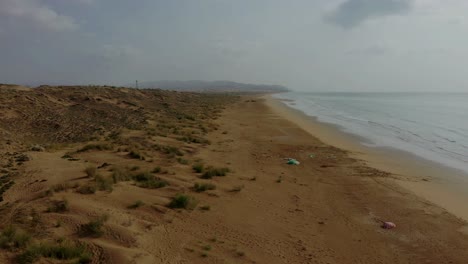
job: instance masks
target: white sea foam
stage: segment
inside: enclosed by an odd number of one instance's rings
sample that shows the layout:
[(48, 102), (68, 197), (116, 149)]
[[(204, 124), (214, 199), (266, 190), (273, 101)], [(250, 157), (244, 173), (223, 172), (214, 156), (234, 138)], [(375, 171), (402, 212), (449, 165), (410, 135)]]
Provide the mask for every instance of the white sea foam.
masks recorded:
[(366, 145), (376, 147), (380, 146), (391, 147), (406, 151), (427, 159), (441, 163), (448, 166), (468, 172), (468, 94), (440, 93), (333, 93), (307, 93), (292, 92), (274, 95), (275, 97), (288, 100), (284, 102), (289, 106), (299, 110), (310, 116), (316, 116), (319, 121), (337, 125), (345, 131), (365, 138), (369, 141)]

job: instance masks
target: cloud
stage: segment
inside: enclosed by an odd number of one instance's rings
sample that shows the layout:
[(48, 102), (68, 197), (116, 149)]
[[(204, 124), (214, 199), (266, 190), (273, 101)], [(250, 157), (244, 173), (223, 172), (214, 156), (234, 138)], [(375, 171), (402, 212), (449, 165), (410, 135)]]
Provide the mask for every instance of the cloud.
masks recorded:
[(355, 55), (362, 56), (364, 55), (372, 57), (379, 56), (389, 53), (390, 51), (389, 49), (383, 46), (377, 45), (371, 45), (373, 46), (368, 46), (363, 48), (359, 48), (351, 49), (345, 52), (346, 55)]
[(217, 53), (223, 57), (234, 59), (240, 59), (247, 56), (255, 51), (261, 47), (260, 43), (256, 41), (244, 40), (235, 40), (229, 37), (227, 38), (223, 38), (219, 39), (214, 42), (214, 48)]
[(412, 6), (412, 0), (347, 0), (342, 3), (333, 11), (324, 18), (328, 22), (347, 29), (355, 27), (367, 20), (373, 18), (392, 15), (403, 14), (411, 10)]
[(77, 29), (79, 26), (72, 17), (59, 14), (46, 5), (41, 5), (37, 0), (0, 0), (0, 18), (8, 18), (28, 24), (30, 26), (38, 27), (50, 31), (68, 31)]
[(134, 59), (138, 58), (141, 54), (140, 50), (130, 46), (122, 45), (105, 44), (102, 47), (99, 51), (99, 55), (106, 60), (123, 59), (127, 60), (128, 59)]

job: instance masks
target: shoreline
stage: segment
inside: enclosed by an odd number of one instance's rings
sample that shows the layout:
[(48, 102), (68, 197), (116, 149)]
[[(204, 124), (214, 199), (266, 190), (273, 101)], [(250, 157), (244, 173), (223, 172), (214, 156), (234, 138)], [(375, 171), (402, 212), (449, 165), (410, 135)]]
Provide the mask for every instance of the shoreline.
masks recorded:
[(401, 150), (388, 147), (370, 147), (363, 144), (366, 140), (365, 138), (342, 131), (338, 126), (318, 121), (316, 117), (310, 116), (299, 110), (292, 108), (280, 100), (269, 95), (264, 96), (265, 103), (272, 111), (294, 123), (324, 143), (350, 152), (350, 156), (359, 160), (365, 161), (368, 166), (390, 173), (396, 177), (391, 180), (400, 186), (420, 197), (445, 209), (456, 216), (468, 222), (468, 210), (466, 210), (466, 203), (468, 200), (468, 174), (463, 171), (455, 169), (433, 161), (427, 160), (414, 154)]

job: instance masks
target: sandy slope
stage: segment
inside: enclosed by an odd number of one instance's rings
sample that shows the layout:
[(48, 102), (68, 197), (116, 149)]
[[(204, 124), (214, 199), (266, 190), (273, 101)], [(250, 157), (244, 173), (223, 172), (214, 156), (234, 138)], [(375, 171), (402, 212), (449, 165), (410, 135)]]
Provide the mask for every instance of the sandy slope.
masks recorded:
[[(465, 223), (439, 208), (403, 190), (386, 179), (397, 177), (365, 166), (364, 162), (352, 158), (344, 151), (324, 144), (265, 105), (262, 99), (248, 100), (244, 98), (230, 106), (217, 121), (217, 129), (208, 133), (211, 145), (187, 144), (164, 137), (149, 136), (141, 131), (129, 130), (122, 134), (123, 142), (143, 142), (137, 146), (152, 159), (140, 160), (130, 159), (116, 142), (113, 150), (91, 151), (72, 154), (78, 161), (61, 158), (65, 153), (77, 149), (85, 144), (71, 145), (56, 151), (27, 153), (33, 158), (19, 167), (14, 186), (4, 194), (5, 201), (2, 205), (2, 228), (9, 222), (32, 226), (38, 218), (31, 216), (39, 214), (35, 236), (39, 240), (62, 237), (84, 242), (94, 254), (94, 263), (465, 263), (468, 258), (468, 238), (460, 230)], [(93, 181), (84, 174), (83, 169), (91, 165), (98, 166), (104, 163), (112, 164), (97, 171), (104, 176), (111, 175), (111, 167), (137, 166), (139, 171), (151, 170), (157, 164), (169, 170), (168, 174), (156, 175), (169, 182), (169, 186), (158, 189), (140, 188), (130, 181), (122, 181), (113, 185), (113, 192), (101, 191), (88, 195), (78, 193), (75, 184), (84, 185)], [(230, 168), (232, 172), (226, 176), (205, 180), (191, 170), (191, 165), (200, 159), (207, 165)], [(80, 225), (104, 213), (110, 218), (104, 225), (104, 234), (100, 237), (83, 237), (78, 234)], [(183, 150), (187, 164), (182, 164), (147, 147), (157, 143), (171, 144)], [(166, 205), (177, 193), (184, 193), (196, 198), (199, 206), (193, 210), (170, 209)], [(69, 201), (69, 211), (56, 213), (45, 213), (53, 200)], [(216, 189), (200, 193), (193, 192), (192, 185), (208, 181), (216, 185)], [(62, 183), (67, 183), (66, 189), (45, 197), (41, 196), (44, 190)], [(381, 230), (379, 220), (393, 221), (399, 226), (392, 230)], [(9, 261), (16, 253), (0, 249), (0, 261)], [(284, 157), (294, 157), (302, 162), (299, 166), (285, 165)], [(133, 210), (127, 207), (138, 199), (145, 204)], [(211, 210), (200, 210), (208, 204)]]

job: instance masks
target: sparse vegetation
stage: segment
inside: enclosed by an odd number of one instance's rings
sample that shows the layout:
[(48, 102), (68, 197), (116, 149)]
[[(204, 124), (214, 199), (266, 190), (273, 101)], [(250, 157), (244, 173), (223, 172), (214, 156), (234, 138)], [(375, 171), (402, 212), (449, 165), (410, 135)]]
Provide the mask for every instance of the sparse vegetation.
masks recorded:
[(78, 193), (83, 194), (94, 194), (96, 192), (96, 188), (95, 186), (90, 184), (85, 184), (87, 185), (80, 186), (77, 190)]
[(164, 169), (159, 166), (155, 167), (152, 171), (152, 173), (161, 174), (167, 174), (169, 173), (168, 170)]
[(144, 188), (155, 189), (164, 187), (168, 185), (168, 182), (160, 178), (155, 176), (148, 172), (144, 172), (136, 175), (132, 178), (137, 182), (137, 186)]
[(203, 192), (208, 190), (212, 190), (216, 189), (216, 186), (214, 184), (206, 183), (195, 183), (193, 187), (193, 190), (197, 192)]
[(205, 144), (210, 144), (210, 141), (206, 139), (199, 137), (195, 137), (191, 135), (186, 135), (188, 136), (185, 136), (177, 138), (180, 142), (181, 141), (188, 143)]
[(226, 176), (229, 171), (230, 173), (230, 169), (228, 168), (223, 168), (207, 167), (201, 177), (201, 178), (206, 179), (211, 179), (212, 177), (219, 176)]
[(65, 200), (60, 200), (52, 201), (52, 204), (48, 207), (47, 212), (52, 212), (59, 213), (69, 211), (69, 207), (68, 200), (64, 199)]
[(157, 145), (157, 144), (153, 146), (154, 149), (161, 152), (162, 153), (168, 155), (169, 157), (182, 156), (184, 155), (182, 151), (178, 150), (180, 149), (174, 146), (169, 146)]
[(86, 172), (87, 177), (92, 178), (94, 178), (96, 176), (97, 172), (97, 168), (94, 166), (90, 166), (85, 169), (85, 174)]
[(177, 161), (181, 164), (186, 165), (190, 162), (188, 160), (181, 158), (177, 158)]
[(26, 232), (13, 226), (9, 226), (3, 230), (0, 234), (0, 248), (9, 249), (14, 249), (23, 248), (27, 246), (31, 239), (31, 236)]
[(135, 150), (131, 150), (128, 155), (130, 158), (135, 159), (141, 160), (145, 160), (145, 156), (139, 152)]
[(86, 145), (77, 151), (78, 152), (84, 152), (92, 150), (104, 151), (107, 150), (112, 150), (112, 146), (110, 144), (102, 143), (98, 143), (96, 144), (90, 144)]
[(203, 250), (207, 251), (211, 250), (211, 246), (209, 245), (205, 245), (204, 247), (203, 245)]
[(26, 251), (21, 254), (17, 257), (17, 263), (22, 264), (26, 264), (33, 263), (42, 257), (60, 260), (76, 260), (76, 263), (82, 264), (86, 263), (90, 263), (92, 259), (92, 255), (88, 252), (84, 246), (75, 244), (70, 242), (52, 243), (44, 243), (32, 245), (27, 248)]
[(204, 170), (204, 165), (201, 163), (196, 163), (198, 164), (194, 164), (192, 167), (193, 171), (197, 173), (202, 173)]
[(60, 183), (62, 184), (58, 184), (51, 186), (50, 190), (52, 191), (50, 192), (60, 192), (70, 189), (72, 186), (70, 184), (66, 183)]
[(102, 236), (104, 232), (102, 229), (104, 225), (104, 223), (108, 220), (108, 216), (107, 215), (103, 215), (93, 220), (80, 226), (79, 232), (80, 236), (89, 237), (98, 237)]
[(140, 200), (137, 200), (137, 201), (127, 207), (127, 208), (131, 209), (135, 209), (140, 207), (144, 205), (145, 203)]
[(190, 196), (183, 194), (177, 194), (168, 205), (169, 208), (175, 208), (192, 209), (196, 207), (196, 202), (194, 198)]
[(114, 181), (113, 178), (105, 177), (101, 175), (97, 174), (99, 175), (96, 175), (95, 180), (97, 189), (101, 191), (105, 191), (112, 192), (113, 190), (113, 185)]
[(121, 168), (119, 167), (116, 167), (112, 168), (112, 178), (114, 183), (117, 183), (121, 181), (129, 181), (132, 179), (132, 175), (128, 169)]

